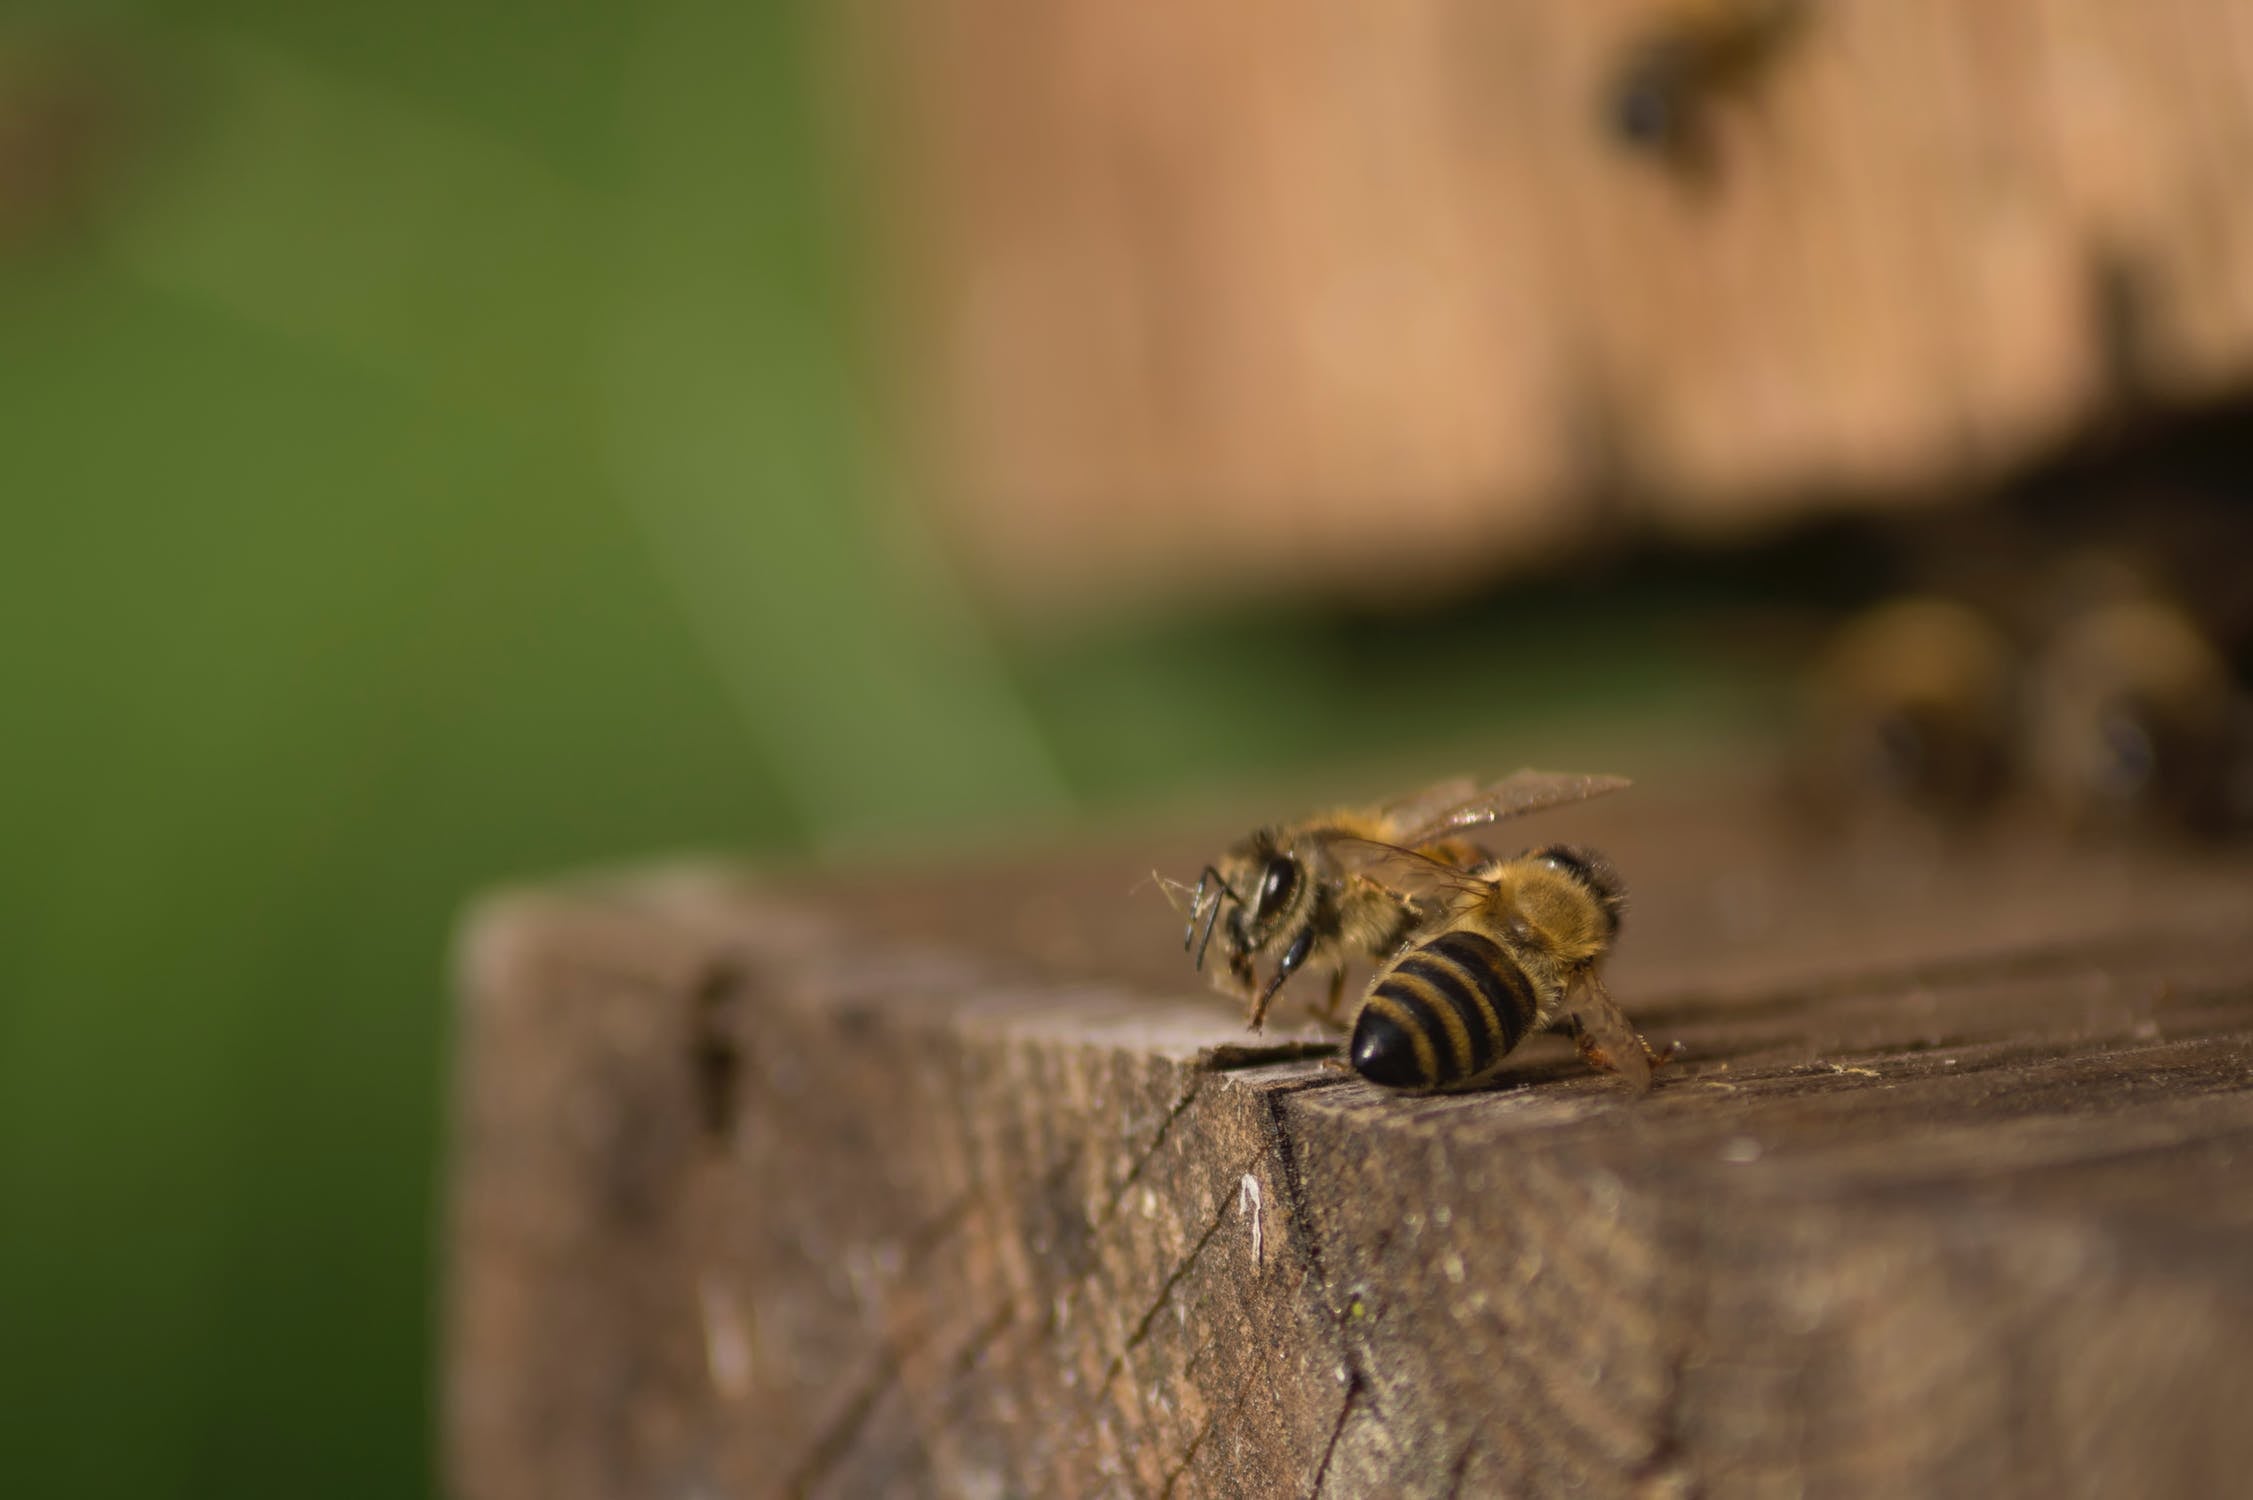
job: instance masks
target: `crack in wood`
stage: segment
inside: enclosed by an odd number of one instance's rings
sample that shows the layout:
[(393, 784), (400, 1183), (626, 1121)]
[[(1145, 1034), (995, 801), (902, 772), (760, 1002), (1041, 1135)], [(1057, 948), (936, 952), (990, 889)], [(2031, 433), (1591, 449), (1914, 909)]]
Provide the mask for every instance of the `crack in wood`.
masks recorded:
[[(883, 1347), (876, 1366), (857, 1388), (835, 1418), (819, 1434), (782, 1492), (798, 1500), (812, 1493), (830, 1469), (844, 1457), (883, 1395), (899, 1377), (903, 1366), (922, 1347), (920, 1338), (900, 1348)], [(1006, 1296), (995, 1313), (980, 1322), (948, 1362), (951, 1380), (958, 1387), (968, 1379), (979, 1357), (1015, 1323), (1015, 1305)]]
[[(1211, 1223), (1161, 1288), (1157, 1299), (1139, 1321), (1133, 1335), (1108, 1366), (1104, 1379), (1091, 1387), (1087, 1398), (1091, 1406), (1099, 1406), (1122, 1370), (1130, 1353), (1144, 1339), (1175, 1287), (1226, 1221), (1234, 1199), (1224, 1196)], [(1091, 1292), (1099, 1280), (1108, 1280), (1100, 1255), (1087, 1265), (1072, 1272), (1042, 1298), (1042, 1312), (1037, 1324), (1030, 1327), (1034, 1343), (1051, 1342), (1062, 1325), (1062, 1303)], [(1161, 1124), (1160, 1135), (1186, 1111), (1200, 1084), (1194, 1080)], [(995, 1336), (1006, 1331), (1008, 1319), (1003, 1321)], [(1156, 1139), (1145, 1159), (1156, 1151)], [(1294, 1282), (1293, 1290), (1304, 1281)]]
[(1476, 1450), (1478, 1440), (1475, 1436), (1467, 1441), (1451, 1466), (1447, 1500), (1458, 1500), (1472, 1458)]
[(1005, 1297), (997, 1311), (972, 1332), (949, 1361), (945, 1387), (939, 1399), (947, 1427), (955, 1427), (977, 1399), (978, 1389), (976, 1366), (1018, 1321), (1014, 1300)]
[(878, 1402), (898, 1378), (903, 1361), (913, 1353), (914, 1345), (904, 1349), (881, 1348), (874, 1368), (854, 1390), (842, 1409), (820, 1430), (782, 1490), (795, 1500), (803, 1500), (847, 1454)]
[(910, 1233), (903, 1248), (900, 1280), (910, 1280), (929, 1256), (936, 1253), (966, 1222), (978, 1196), (974, 1188), (960, 1194), (923, 1225)]
[(977, 1362), (1016, 1320), (1014, 1303), (1005, 1298), (999, 1309), (972, 1333), (950, 1363), (950, 1379), (959, 1382), (969, 1378)]
[(1230, 1072), (1301, 1061), (1334, 1057), (1340, 1053), (1340, 1040), (1302, 1041), (1265, 1043), (1224, 1043), (1206, 1049), (1197, 1056), (1197, 1067), (1207, 1072)]
[(1191, 1075), (1188, 1084), (1155, 1131), (1150, 1142), (1118, 1185), (1106, 1205), (1103, 1217), (1094, 1227), (1104, 1228), (1114, 1221), (1129, 1190), (1139, 1179), (1163, 1145), (1176, 1123), (1195, 1101), (1203, 1086), (1206, 1074), (1199, 1072)]
[(1129, 1356), (1146, 1338), (1157, 1317), (1170, 1299), (1175, 1288), (1186, 1275), (1228, 1219), (1231, 1202), (1225, 1195), (1210, 1224), (1161, 1284), (1155, 1298), (1142, 1315), (1125, 1344), (1113, 1360), (1100, 1388), (1108, 1388), (1123, 1370)]
[(1330, 1282), (1307, 1206), (1295, 1146), (1285, 1114), (1285, 1100), (1292, 1094), (1306, 1092), (1328, 1081), (1311, 1080), (1297, 1087), (1280, 1087), (1266, 1091), (1261, 1101), (1267, 1118), (1271, 1148), (1275, 1156), (1284, 1222), (1291, 1226), (1290, 1240), (1315, 1283), (1317, 1294), (1327, 1309), (1331, 1304)]
[(1364, 1382), (1360, 1370), (1350, 1369), (1346, 1394), (1317, 1468), (1309, 1494), (1309, 1500), (1319, 1500), (1337, 1447), (1355, 1405), (1362, 1394)]
[[(1763, 1100), (1867, 1089), (1893, 1090), (1993, 1075), (2005, 1076), (2013, 1089), (2040, 1084), (2056, 1075), (2085, 1076), (2092, 1064), (2115, 1063), (2135, 1075), (2151, 1076), (2172, 1057), (2193, 1056), (2214, 1044), (2253, 1036), (2253, 1024), (2243, 1028), (2210, 1028), (2197, 1038), (2179, 1042), (2161, 1040), (2114, 1046), (2108, 1038), (2091, 1042), (2017, 1041), (2006, 1038), (1907, 1039), (1883, 1051), (1865, 1050), (1850, 1054), (1862, 1062), (1880, 1064), (1884, 1071), (1829, 1062), (1788, 1063), (1744, 1069), (1729, 1080), (1699, 1076), (1683, 1080), (1690, 1085)], [(2176, 1068), (2167, 1073), (2170, 1086), (2181, 1089), (2188, 1075), (2204, 1079), (2206, 1092), (2235, 1092), (2243, 1080), (2226, 1072), (2192, 1074), (2190, 1069)], [(1856, 1081), (1863, 1074), (1875, 1081)]]
[[(1033, 1331), (1037, 1340), (1046, 1341), (1054, 1335), (1060, 1326), (1060, 1305), (1064, 1300), (1087, 1290), (1102, 1272), (1100, 1254), (1092, 1254), (1085, 1263), (1072, 1267), (1062, 1279), (1045, 1285), (1040, 1318)], [(1060, 1186), (1065, 1176), (1091, 1149), (1090, 1143), (1082, 1142), (1071, 1150), (1041, 1181), (1048, 1188)], [(1107, 1216), (1103, 1223), (1085, 1222), (1090, 1250), (1097, 1244), (1096, 1236), (1113, 1221)], [(1177, 1103), (1177, 1110), (1187, 1104), (1187, 1096)]]
[[(1197, 1454), (1218, 1424), (1224, 1412), (1233, 1412), (1240, 1409), (1262, 1367), (1257, 1360), (1246, 1361), (1246, 1370), (1227, 1406), (1210, 1410), (1183, 1453), (1180, 1461), (1167, 1476), (1158, 1500), (1169, 1500), (1181, 1478), (1193, 1464)], [(1218, 1342), (1215, 1338), (1200, 1346), (1198, 1354), (1184, 1364), (1184, 1374), (1194, 1368), (1204, 1352), (1209, 1350)]]
[(1218, 1423), (1220, 1412), (1214, 1411), (1209, 1413), (1185, 1449), (1180, 1462), (1168, 1473), (1159, 1493), (1160, 1500), (1170, 1500), (1181, 1478), (1193, 1464), (1196, 1456)]
[(1350, 1087), (1362, 1081), (1348, 1069), (1337, 1069), (1301, 1079), (1282, 1081), (1263, 1087), (1262, 1092), (1267, 1098), (1278, 1099), (1303, 1094), (1328, 1091)]
[(1679, 989), (1637, 998), (1634, 1015), (1646, 1027), (1665, 1027), (1720, 1018), (1731, 1020), (1797, 1014), (1837, 1000), (1879, 996), (1898, 990), (1936, 990), (1998, 981), (2043, 979), (2062, 971), (2077, 973), (2108, 969), (2096, 958), (2110, 958), (2112, 968), (2189, 953), (2226, 952), (2245, 943), (2241, 929), (2185, 929), (2170, 937), (2107, 935), (2092, 938), (2033, 943), (1988, 952), (1816, 976), (1744, 990), (1721, 990), (1703, 987)]

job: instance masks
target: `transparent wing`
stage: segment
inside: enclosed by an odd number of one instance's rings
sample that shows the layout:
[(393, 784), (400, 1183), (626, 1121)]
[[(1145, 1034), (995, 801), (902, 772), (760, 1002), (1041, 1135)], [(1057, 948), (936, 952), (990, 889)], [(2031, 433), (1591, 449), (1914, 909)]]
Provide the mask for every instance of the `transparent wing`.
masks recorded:
[(1412, 848), (1350, 835), (1338, 835), (1329, 840), (1330, 851), (1344, 873), (1364, 876), (1412, 897), (1483, 889), (1483, 882), (1467, 870)]
[(1478, 779), (1467, 774), (1446, 779), (1384, 804), (1375, 810), (1382, 836), (1388, 836), (1400, 830), (1421, 827), (1475, 797), (1480, 789)]
[(1624, 777), (1596, 774), (1569, 774), (1522, 770), (1475, 791), (1459, 801), (1433, 811), (1425, 823), (1395, 829), (1393, 842), (1408, 848), (1419, 848), (1451, 837), (1465, 830), (1618, 791), (1631, 785)]
[(1647, 1093), (1651, 1085), (1653, 1058), (1645, 1042), (1611, 998), (1600, 978), (1593, 971), (1582, 977), (1566, 1004), (1577, 1034), (1582, 1055), (1592, 1066), (1617, 1074), (1635, 1095)]

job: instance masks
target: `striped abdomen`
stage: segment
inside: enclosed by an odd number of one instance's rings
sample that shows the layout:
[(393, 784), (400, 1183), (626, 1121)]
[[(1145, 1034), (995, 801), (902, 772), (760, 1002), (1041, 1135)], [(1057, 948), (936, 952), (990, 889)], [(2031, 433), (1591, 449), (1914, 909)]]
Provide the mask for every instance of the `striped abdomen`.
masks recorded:
[(1474, 931), (1456, 929), (1420, 945), (1380, 975), (1360, 1011), (1349, 1051), (1354, 1068), (1371, 1082), (1394, 1088), (1446, 1088), (1470, 1081), (1489, 1071), (1532, 1029), (1541, 1009), (1533, 982), (1513, 956), (1494, 940)]

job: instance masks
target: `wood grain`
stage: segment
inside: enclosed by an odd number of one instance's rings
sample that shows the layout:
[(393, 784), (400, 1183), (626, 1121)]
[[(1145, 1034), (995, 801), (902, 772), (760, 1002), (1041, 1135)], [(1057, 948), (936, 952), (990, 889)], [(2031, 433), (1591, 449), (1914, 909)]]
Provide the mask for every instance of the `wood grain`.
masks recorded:
[(956, 871), (769, 882), (690, 868), (494, 897), (467, 924), (449, 1303), (449, 1469), (466, 1500), (617, 1495), (2215, 1495), (2243, 1487), (2253, 1436), (2253, 862), (2239, 855), (2077, 850), (2019, 831), (1974, 844), (1800, 847), (1737, 800), (1636, 794), (1543, 821), (1608, 848), (1633, 883), (1635, 904), (1612, 988), (1644, 1027), (1688, 1051), (1640, 1104), (1586, 1073), (1559, 1038), (1537, 1039), (1494, 1091), (1442, 1099), (1391, 1096), (1323, 1065), (1311, 1029), (1250, 1038), (1184, 968), (1177, 919), (1134, 876), (1180, 854), (1127, 840)]

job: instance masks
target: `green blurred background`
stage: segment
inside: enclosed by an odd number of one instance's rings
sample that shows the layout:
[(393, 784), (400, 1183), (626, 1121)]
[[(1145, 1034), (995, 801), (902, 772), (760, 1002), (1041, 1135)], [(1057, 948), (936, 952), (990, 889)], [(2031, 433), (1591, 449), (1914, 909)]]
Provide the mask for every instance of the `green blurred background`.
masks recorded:
[(1057, 645), (998, 633), (882, 495), (895, 484), (856, 359), (849, 198), (821, 154), (805, 16), (791, 6), (565, 0), (534, 13), (481, 0), (354, 6), (187, 0), (10, 21), (0, 32), (16, 102), (52, 67), (93, 81), (97, 182), (84, 200), (24, 176), (0, 267), (0, 503), (5, 503), (0, 1018), (0, 1481), (13, 1495), (412, 1494), (431, 1488), (437, 1175), (443, 1136), (449, 926), (469, 893), (498, 881), (684, 847), (777, 856), (979, 840), (1249, 787), (1276, 770), (1379, 754), (1424, 731), (1385, 705), (1563, 617), (1505, 695), (1452, 718), (1448, 732), (1537, 754), (1551, 724), (1705, 722), (1737, 712), (1754, 692), (1650, 627), (1680, 600), (1652, 586), (1626, 611), (1568, 584), (1419, 623), (1280, 612), (1123, 625)]

